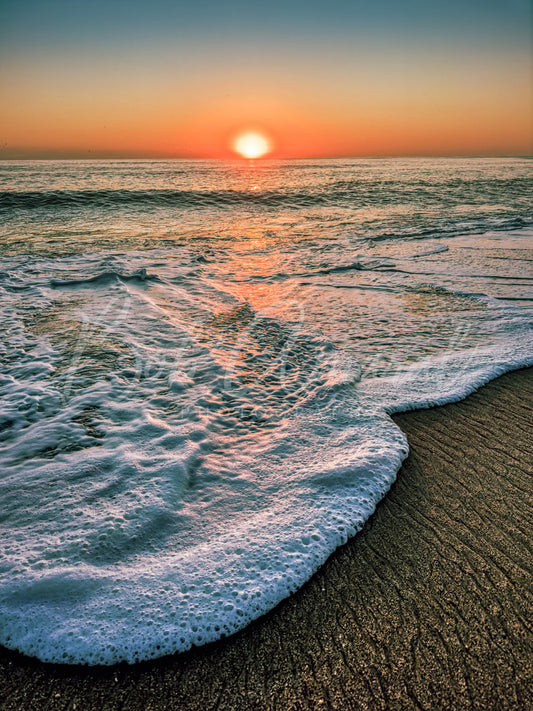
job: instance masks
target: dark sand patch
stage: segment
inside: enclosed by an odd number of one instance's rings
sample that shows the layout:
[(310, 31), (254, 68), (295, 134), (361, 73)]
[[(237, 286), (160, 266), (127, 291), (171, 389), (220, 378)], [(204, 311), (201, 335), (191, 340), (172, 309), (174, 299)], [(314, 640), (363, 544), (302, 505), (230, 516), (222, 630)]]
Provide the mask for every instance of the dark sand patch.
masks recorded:
[(245, 630), (226, 640), (182, 655), (130, 667), (82, 668), (46, 665), (0, 648), (0, 708), (28, 711), (62, 710), (257, 709), (532, 709), (533, 688), (532, 483), (533, 462), (532, 423), (533, 369), (505, 375), (460, 403), (439, 408), (403, 414), (395, 418), (408, 435), (412, 451), (395, 484), (361, 534), (337, 551), (304, 588)]

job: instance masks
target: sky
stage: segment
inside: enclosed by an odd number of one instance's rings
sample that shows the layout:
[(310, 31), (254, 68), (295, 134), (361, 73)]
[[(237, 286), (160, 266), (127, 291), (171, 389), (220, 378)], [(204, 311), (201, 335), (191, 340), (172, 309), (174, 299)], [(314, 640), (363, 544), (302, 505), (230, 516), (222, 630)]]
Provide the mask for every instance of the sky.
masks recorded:
[(0, 158), (182, 157), (187, 158), (229, 158), (233, 138), (248, 129), (265, 133), (273, 145), (272, 157), (288, 158), (417, 155), (531, 155), (533, 144), (533, 100), (532, 13), (530, 0), (272, 0), (265, 2), (234, 0), (91, 0), (0, 0)]

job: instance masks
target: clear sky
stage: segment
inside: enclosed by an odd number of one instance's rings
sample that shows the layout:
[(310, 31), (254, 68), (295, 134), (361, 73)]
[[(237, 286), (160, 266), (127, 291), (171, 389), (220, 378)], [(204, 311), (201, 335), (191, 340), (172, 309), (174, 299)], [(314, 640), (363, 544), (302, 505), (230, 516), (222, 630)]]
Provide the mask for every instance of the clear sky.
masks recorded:
[(276, 157), (397, 155), (524, 155), (532, 153), (533, 99), (532, 22), (530, 0), (270, 0), (266, 2), (235, 0), (0, 0), (0, 157), (228, 157), (231, 140), (240, 130), (264, 131), (273, 142)]

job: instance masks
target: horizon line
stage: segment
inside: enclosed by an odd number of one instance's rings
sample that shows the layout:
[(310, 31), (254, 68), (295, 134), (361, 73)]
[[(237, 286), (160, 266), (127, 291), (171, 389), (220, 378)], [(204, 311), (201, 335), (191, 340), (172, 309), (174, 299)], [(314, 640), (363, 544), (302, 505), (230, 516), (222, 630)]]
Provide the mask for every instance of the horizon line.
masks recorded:
[(277, 156), (248, 159), (237, 156), (220, 156), (214, 157), (162, 155), (118, 155), (108, 154), (91, 156), (83, 155), (70, 155), (4, 156), (0, 155), (0, 162), (37, 160), (42, 161), (104, 161), (108, 160), (123, 161), (167, 161), (171, 160), (180, 161), (210, 161), (252, 163), (275, 161), (335, 160), (369, 160), (392, 159), (434, 159), (438, 158), (461, 159), (476, 158), (480, 159), (507, 158), (532, 159), (533, 151), (529, 153), (453, 153), (393, 154), (351, 155), (318, 155), (283, 157)]

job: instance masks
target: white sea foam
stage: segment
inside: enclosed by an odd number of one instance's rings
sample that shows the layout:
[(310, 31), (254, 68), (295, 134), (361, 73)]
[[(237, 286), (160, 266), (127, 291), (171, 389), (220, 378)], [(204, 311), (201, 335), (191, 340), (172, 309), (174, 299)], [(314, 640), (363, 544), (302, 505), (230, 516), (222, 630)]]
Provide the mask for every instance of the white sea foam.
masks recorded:
[[(528, 234), (515, 230), (507, 241), (499, 232), (496, 248), (490, 234), (435, 241), (434, 230), (425, 242), (409, 222), (401, 239), (355, 240), (335, 211), (329, 221), (310, 212), (309, 219), (322, 238), (305, 242), (292, 224), (294, 186), (283, 218), (263, 212), (262, 243), (254, 220), (243, 238), (236, 239), (234, 223), (218, 224), (220, 212), (204, 218), (221, 233), (198, 246), (198, 233), (176, 244), (142, 249), (130, 221), (116, 239), (129, 247), (122, 252), (99, 243), (87, 254), (58, 254), (35, 238), (37, 256), (6, 255), (0, 280), (2, 344), (0, 439), (3, 556), (0, 565), (0, 643), (46, 661), (97, 664), (143, 660), (181, 651), (237, 631), (301, 586), (336, 548), (359, 530), (389, 488), (407, 451), (407, 440), (388, 414), (457, 400), (499, 373), (533, 363), (532, 331), (529, 313), (504, 299), (528, 293)], [(496, 273), (510, 278), (505, 288), (467, 276)], [(390, 227), (390, 207), (380, 205), (375, 219), (383, 220), (380, 234)], [(110, 218), (100, 205), (91, 218), (93, 227)], [(273, 230), (281, 230), (283, 238), (269, 242)], [(323, 221), (332, 233), (324, 240)]]
[[(237, 383), (238, 404), (254, 413), (255, 420), (220, 407), (219, 394), (236, 397), (212, 355), (196, 347), (197, 379), (181, 376), (178, 393), (197, 388), (190, 406), (172, 416), (170, 394), (154, 392), (154, 381), (124, 385), (125, 371), (118, 370), (78, 391), (76, 382), (65, 404), (59, 380), (55, 387), (42, 377), (49, 374), (55, 356), (45, 348), (39, 361), (40, 340), (25, 342), (26, 366), (18, 359), (17, 376), (4, 380), (3, 421), (11, 420), (14, 432), (3, 451), (4, 474), (2, 478), (4, 512), (12, 533), (4, 548), (3, 643), (47, 661), (108, 664), (123, 659), (131, 662), (189, 648), (237, 630), (297, 589), (335, 548), (359, 529), (390, 485), (407, 450), (404, 436), (383, 413), (366, 411), (345, 372), (336, 372), (328, 344), (297, 337), (290, 347), (299, 351), (299, 367), (312, 357), (309, 378), (301, 377), (279, 395), (251, 384)], [(278, 324), (264, 318), (255, 325), (265, 338), (280, 338)], [(253, 356), (264, 360), (264, 350)], [(258, 399), (264, 410), (257, 415)]]

